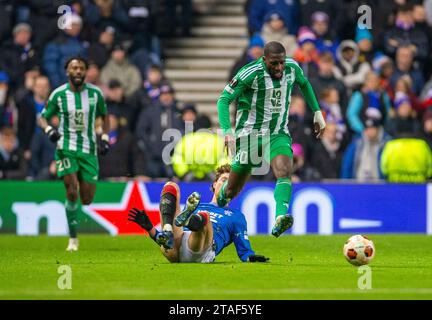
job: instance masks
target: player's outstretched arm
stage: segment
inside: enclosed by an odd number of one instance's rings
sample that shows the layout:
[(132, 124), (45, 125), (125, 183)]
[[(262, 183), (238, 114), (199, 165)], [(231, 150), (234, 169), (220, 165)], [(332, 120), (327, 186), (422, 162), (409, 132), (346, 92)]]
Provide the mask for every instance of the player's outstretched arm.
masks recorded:
[(305, 99), (305, 100), (310, 107), (314, 113), (314, 131), (317, 138), (321, 138), (324, 132), (326, 125), (315, 94), (311, 85), (308, 79), (304, 75), (303, 70), (297, 65), (295, 65), (296, 81), (300, 88)]
[(154, 240), (156, 239), (157, 231), (154, 227), (148, 216), (144, 210), (140, 210), (136, 208), (134, 208), (129, 211), (128, 218), (128, 220), (134, 222), (149, 233), (150, 237)]

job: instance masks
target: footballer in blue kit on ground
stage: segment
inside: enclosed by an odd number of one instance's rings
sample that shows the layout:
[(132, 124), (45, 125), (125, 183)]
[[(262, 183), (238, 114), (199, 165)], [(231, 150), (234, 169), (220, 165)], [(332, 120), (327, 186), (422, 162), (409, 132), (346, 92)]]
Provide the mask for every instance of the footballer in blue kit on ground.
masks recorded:
[(256, 255), (252, 248), (248, 238), (246, 220), (243, 214), (238, 210), (225, 207), (219, 207), (216, 203), (216, 194), (228, 178), (231, 167), (227, 164), (217, 168), (215, 179), (212, 184), (213, 198), (210, 203), (201, 203), (199, 192), (193, 192), (188, 198), (184, 210), (180, 212), (180, 190), (177, 184), (173, 182), (166, 183), (162, 189), (160, 201), (161, 226), (162, 230), (156, 230), (145, 211), (135, 208), (131, 210), (128, 219), (136, 223), (148, 232), (150, 236), (161, 248), (162, 254), (171, 262), (186, 262), (209, 263), (214, 261), (216, 256), (221, 253), (223, 249), (233, 242), (241, 262), (265, 262), (270, 259), (261, 255)]

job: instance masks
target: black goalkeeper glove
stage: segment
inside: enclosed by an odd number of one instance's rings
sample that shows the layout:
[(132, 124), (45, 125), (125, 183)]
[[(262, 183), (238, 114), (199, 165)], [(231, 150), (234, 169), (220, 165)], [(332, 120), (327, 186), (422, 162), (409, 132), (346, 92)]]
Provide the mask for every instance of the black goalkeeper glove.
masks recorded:
[(266, 262), (271, 258), (264, 257), (266, 256), (258, 255), (251, 255), (248, 257), (248, 261), (251, 262)]
[(47, 126), (45, 129), (45, 133), (46, 133), (48, 137), (51, 142), (56, 143), (61, 137), (60, 133), (57, 130), (57, 129), (51, 126)]
[(140, 210), (136, 208), (134, 208), (129, 211), (128, 220), (136, 223), (148, 232), (153, 228), (153, 225), (148, 216), (144, 210)]
[(98, 153), (103, 156), (107, 154), (110, 148), (109, 140), (109, 136), (107, 134), (103, 134), (100, 141), (98, 149)]

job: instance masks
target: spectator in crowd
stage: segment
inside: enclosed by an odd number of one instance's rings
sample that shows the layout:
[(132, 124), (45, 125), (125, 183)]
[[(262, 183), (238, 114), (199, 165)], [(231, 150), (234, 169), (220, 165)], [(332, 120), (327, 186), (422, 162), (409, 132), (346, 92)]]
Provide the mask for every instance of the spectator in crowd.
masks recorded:
[(409, 99), (412, 107), (414, 111), (419, 112), (421, 115), (425, 109), (420, 101), (417, 97), (413, 90), (413, 83), (411, 78), (407, 75), (402, 75), (396, 82), (394, 90), (395, 94), (393, 100), (395, 104), (396, 102), (396, 97), (398, 94), (402, 94), (408, 96)]
[(198, 117), (198, 114), (196, 109), (194, 105), (190, 104), (186, 104), (181, 110), (181, 118), (183, 123), (183, 127), (184, 127), (186, 131), (190, 131), (191, 128), (193, 130), (191, 131), (196, 131), (201, 128), (197, 128), (196, 125)]
[(33, 46), (32, 41), (31, 43), (32, 30), (29, 24), (25, 23), (18, 23), (13, 30), (13, 40), (5, 43), (0, 49), (0, 64), (10, 77), (10, 86), (13, 91), (24, 84), (24, 76), (25, 72), (40, 64), (40, 59), (39, 50)]
[(123, 1), (107, 0), (94, 0), (94, 3), (90, 2), (86, 4), (86, 9), (84, 13), (84, 20), (88, 22), (88, 24), (94, 27), (94, 30), (104, 30), (107, 26), (111, 26), (121, 34), (117, 35), (121, 38), (128, 28), (129, 18), (127, 13), (123, 5)]
[[(32, 137), (30, 148), (31, 157), (30, 162), (27, 179), (32, 180), (47, 180), (56, 179), (55, 152), (56, 148), (56, 144), (52, 143), (49, 138), (42, 130), (38, 130)], [(57, 116), (55, 116), (51, 119), (51, 123), (53, 127), (58, 127), (59, 123), (59, 120)]]
[(217, 134), (209, 132), (191, 132), (193, 133), (188, 133), (176, 144), (172, 158), (173, 169), (176, 176), (185, 181), (194, 181), (206, 179), (210, 181), (213, 177), (215, 169), (221, 165), (228, 163), (230, 162), (224, 151), (224, 140)]
[(424, 113), (423, 118), (423, 138), (428, 144), (431, 149), (432, 149), (432, 108), (430, 108)]
[(401, 92), (397, 92), (396, 94), (394, 106), (396, 110), (396, 115), (389, 118), (386, 128), (386, 130), (390, 135), (394, 137), (398, 137), (403, 134), (410, 134), (414, 135), (420, 133), (421, 127), (420, 122), (416, 119), (416, 115), (414, 111), (409, 98), (405, 93)]
[(384, 124), (386, 120), (391, 107), (391, 103), (387, 94), (380, 89), (380, 80), (377, 74), (372, 71), (367, 74), (362, 90), (354, 92), (349, 102), (347, 112), (347, 118), (350, 128), (357, 134), (364, 132), (365, 124), (365, 119), (372, 117), (380, 120), (381, 124)]
[(67, 77), (64, 70), (65, 62), (72, 56), (87, 56), (87, 43), (84, 43), (79, 40), (79, 36), (81, 31), (82, 23), (81, 17), (75, 14), (72, 14), (71, 19), (71, 28), (64, 28), (64, 32), (53, 41), (46, 45), (43, 56), (43, 63), (44, 69), (50, 81), (52, 87), (55, 88), (67, 82)]
[(422, 63), (423, 64), (429, 53), (429, 49), (428, 36), (420, 27), (416, 26), (414, 21), (412, 4), (406, 4), (399, 7), (397, 11), (395, 23), (393, 27), (385, 33), (384, 39), (385, 49), (387, 54), (394, 57), (398, 48), (405, 46), (411, 48), (413, 55), (413, 59)]
[(251, 39), (248, 47), (244, 54), (236, 62), (232, 68), (230, 74), (230, 80), (234, 77), (241, 68), (247, 64), (259, 58), (263, 55), (264, 51), (264, 47), (265, 45), (263, 39), (257, 34), (251, 38)]
[(313, 133), (310, 126), (310, 122), (311, 124), (313, 119), (310, 114), (308, 117), (307, 111), (306, 104), (303, 97), (299, 95), (292, 95), (291, 100), (289, 111), (289, 119), (288, 124), (290, 133), (293, 140), (294, 141), (302, 146), (304, 157), (306, 162), (310, 164), (310, 160), (313, 156), (312, 152), (313, 146)]
[(358, 60), (360, 63), (367, 62), (371, 64), (374, 56), (373, 45), (373, 37), (371, 32), (367, 29), (361, 29), (357, 27), (355, 39), (355, 41), (358, 47), (359, 51), (359, 56)]
[(89, 60), (88, 65), (88, 67), (86, 75), (85, 82), (90, 83), (98, 87), (102, 90), (103, 94), (106, 95), (108, 91), (108, 86), (107, 86), (100, 81), (100, 69), (97, 63), (91, 60)]
[(283, 17), (281, 13), (277, 11), (270, 11), (266, 16), (264, 20), (265, 22), (261, 31), (260, 35), (266, 44), (271, 41), (277, 41), (283, 44), (285, 48), (287, 56), (292, 57), (297, 47), (297, 41), (295, 36), (289, 34), (287, 28), (285, 27)]
[(30, 147), (33, 135), (41, 131), (40, 127), (37, 124), (37, 119), (44, 108), (50, 92), (50, 84), (48, 78), (45, 76), (38, 76), (35, 80), (32, 88), (22, 100), (16, 102), (18, 111), (18, 125), (17, 134), (20, 146), (24, 153), (24, 158), (28, 161), (30, 158)]
[(1, 43), (8, 38), (12, 29), (13, 23), (14, 9), (12, 4), (8, 1), (1, 1), (0, 4), (0, 21), (3, 21), (0, 25), (0, 43)]
[(425, 183), (428, 179), (432, 177), (432, 152), (429, 146), (424, 140), (411, 137), (400, 137), (400, 138), (387, 142), (382, 153), (381, 164), (381, 169), (388, 182), (397, 183)]
[(115, 31), (114, 27), (110, 26), (106, 26), (103, 30), (101, 30), (98, 36), (98, 41), (93, 43), (89, 46), (88, 53), (89, 61), (93, 61), (100, 69), (106, 64), (110, 57), (110, 54), (114, 44), (115, 38)]
[(165, 78), (164, 78), (161, 67), (157, 65), (153, 65), (148, 68), (146, 75), (146, 79), (143, 84), (143, 87), (144, 91), (149, 98), (154, 102), (158, 101), (160, 94), (160, 86), (169, 84)]
[(425, 5), (421, 3), (415, 3), (413, 7), (413, 17), (415, 24), (416, 27), (421, 30), (428, 36), (428, 40), (429, 48), (431, 48), (432, 32), (432, 23), (430, 26), (427, 21), (426, 10)]
[(342, 141), (346, 132), (346, 126), (340, 104), (339, 103), (339, 96), (338, 91), (334, 88), (329, 87), (325, 89), (321, 92), (319, 103), (320, 103), (321, 109), (324, 113), (326, 122), (329, 122), (336, 125), (337, 130), (336, 134), (339, 141)]
[(140, 113), (146, 108), (151, 105), (159, 102), (160, 92), (160, 88), (163, 86), (170, 86), (169, 82), (164, 76), (161, 68), (157, 65), (152, 65), (147, 71), (146, 79), (143, 84), (127, 101), (131, 108), (131, 116), (129, 126), (131, 132), (135, 132), (135, 126)]
[(300, 3), (301, 25), (308, 26), (313, 24), (313, 14), (317, 12), (321, 12), (328, 16), (328, 23), (330, 23), (327, 29), (336, 31), (337, 29), (336, 21), (338, 17), (340, 9), (339, 2), (334, 0), (301, 0)]
[(124, 89), (125, 95), (128, 98), (132, 96), (140, 87), (142, 85), (142, 81), (140, 73), (136, 66), (130, 63), (126, 55), (126, 49), (124, 45), (120, 43), (115, 44), (111, 53), (111, 58), (103, 68), (101, 72), (101, 82), (108, 86), (111, 80), (115, 79), (119, 81)]
[(390, 99), (393, 100), (394, 98), (394, 91), (391, 85), (390, 80), (394, 72), (394, 66), (393, 62), (390, 57), (386, 56), (381, 52), (378, 52), (374, 57), (372, 61), (372, 66), (375, 73), (379, 75), (380, 79), (380, 89), (386, 92)]
[(211, 124), (210, 120), (207, 116), (203, 114), (199, 114), (193, 104), (186, 104), (181, 110), (181, 118), (183, 122), (183, 126), (186, 130), (190, 129), (186, 126), (193, 126), (193, 130), (194, 132), (202, 129), (207, 129), (207, 130), (211, 129)]
[(99, 159), (100, 175), (101, 179), (114, 178), (118, 180), (124, 180), (134, 175), (135, 170), (135, 166), (139, 164), (138, 148), (134, 136), (129, 131), (126, 126), (122, 125), (121, 122), (122, 113), (117, 106), (108, 106), (108, 117), (110, 125), (109, 139), (110, 151), (104, 159)]
[(326, 12), (317, 11), (312, 14), (311, 19), (311, 29), (315, 34), (316, 38), (315, 42), (317, 49), (319, 53), (327, 52), (331, 52), (335, 58), (336, 52), (339, 43), (336, 38), (336, 36), (333, 32), (333, 30), (329, 29), (329, 16)]
[[(59, 19), (60, 17), (58, 11), (59, 6), (65, 2), (59, 2), (54, 6), (52, 1), (37, 1), (33, 0), (31, 1), (23, 1), (28, 4), (28, 8), (30, 11), (29, 16), (24, 19), (18, 22), (28, 22), (31, 26), (34, 31), (33, 38), (35, 47), (40, 48), (45, 47), (48, 42), (52, 40), (58, 35), (59, 29)], [(65, 22), (65, 18), (61, 21)], [(64, 24), (61, 26), (64, 27)]]
[(358, 60), (359, 56), (359, 49), (357, 45), (353, 40), (349, 40), (342, 41), (337, 50), (337, 57), (338, 61), (336, 65), (335, 71), (335, 75), (338, 79), (342, 81), (348, 90), (348, 96), (354, 91), (359, 89), (364, 83), (366, 74), (371, 70), (371, 68), (368, 62), (361, 62)]
[(420, 98), (421, 102), (421, 109), (424, 111), (429, 108), (432, 108), (432, 87), (428, 89), (430, 90), (424, 90), (424, 94), (422, 91), (422, 94)]
[(293, 56), (294, 60), (298, 62), (301, 66), (306, 76), (310, 76), (316, 73), (318, 68), (319, 60), (319, 56), (318, 51), (315, 44), (316, 38), (315, 34), (307, 27), (301, 27), (297, 39), (299, 47), (296, 50)]
[(14, 103), (11, 97), (9, 87), (9, 82), (10, 80), (8, 74), (4, 71), (0, 71), (0, 129), (4, 126), (13, 126)]
[(391, 78), (391, 84), (393, 88), (394, 88), (397, 81), (401, 76), (405, 75), (409, 75), (413, 83), (413, 88), (416, 95), (420, 94), (424, 84), (424, 79), (422, 73), (418, 69), (414, 68), (413, 63), (413, 58), (414, 56), (412, 47), (406, 46), (402, 46), (397, 49), (396, 54), (396, 68)]
[(341, 176), (342, 179), (355, 179), (364, 182), (375, 181), (383, 178), (382, 174), (380, 170), (380, 159), (383, 147), (390, 138), (385, 132), (381, 124), (381, 121), (376, 118), (367, 118), (365, 121), (365, 125), (361, 137), (355, 137), (345, 150), (342, 161)]
[[(128, 17), (127, 31), (132, 37), (131, 53), (139, 50), (152, 51), (152, 42), (154, 39), (154, 33), (156, 30), (154, 21), (155, 22), (158, 13), (157, 11), (158, 1), (150, 0), (123, 0), (122, 3), (123, 4)], [(168, 12), (171, 8), (169, 2), (173, 0), (169, 0), (165, 2), (167, 6), (166, 8)], [(183, 12), (183, 14), (188, 14), (189, 20), (193, 12)], [(173, 21), (177, 18), (176, 12), (174, 11)], [(190, 0), (181, 0), (184, 3), (192, 1)], [(167, 20), (170, 22), (173, 20)]]
[(21, 179), (25, 178), (26, 166), (27, 166), (21, 151), (18, 146), (18, 140), (16, 136), (15, 131), (10, 127), (5, 127), (0, 130), (0, 179)]
[(248, 16), (248, 21), (249, 29), (252, 34), (261, 30), (264, 23), (264, 16), (271, 11), (276, 10), (283, 13), (284, 24), (287, 28), (290, 34), (296, 35), (300, 24), (299, 5), (298, 0), (287, 1), (285, 0), (253, 0), (249, 7)]
[(319, 175), (319, 179), (338, 179), (340, 172), (343, 153), (342, 150), (341, 137), (340, 139), (338, 124), (334, 123), (331, 121), (326, 120), (326, 129), (321, 139), (314, 145), (313, 156), (311, 165), (316, 170)]
[[(167, 21), (169, 22), (170, 34), (171, 36), (175, 36), (177, 27), (180, 27), (182, 36), (189, 36), (190, 34), (191, 21), (190, 17), (192, 16), (192, 0), (166, 0), (167, 10)], [(180, 16), (177, 15), (177, 9), (179, 8), (181, 12)]]
[[(160, 177), (173, 177), (172, 168), (165, 163), (166, 159), (162, 159), (164, 149), (168, 144), (172, 145), (179, 141), (183, 131), (181, 117), (174, 95), (174, 90), (167, 85), (160, 88), (160, 98), (158, 103), (151, 105), (143, 110), (140, 115), (136, 127), (136, 136), (138, 140), (138, 145), (142, 153), (146, 155), (146, 168), (139, 168), (139, 173), (153, 178)], [(169, 129), (178, 129), (178, 135), (174, 137), (174, 141), (170, 142), (162, 141), (163, 134)], [(171, 156), (169, 153), (165, 156)]]
[(314, 75), (309, 79), (315, 92), (317, 96), (320, 96), (323, 91), (327, 88), (335, 88), (339, 95), (339, 101), (344, 114), (347, 106), (347, 98), (345, 85), (340, 80), (335, 77), (335, 66), (334, 59), (333, 55), (329, 52), (325, 52), (320, 55), (318, 66), (318, 74)]
[(116, 110), (115, 115), (118, 119), (116, 120), (120, 121), (122, 126), (127, 126), (129, 121), (132, 120), (133, 112), (132, 107), (126, 102), (124, 94), (124, 90), (121, 84), (117, 79), (114, 79), (109, 82), (106, 98), (106, 102), (108, 110)]

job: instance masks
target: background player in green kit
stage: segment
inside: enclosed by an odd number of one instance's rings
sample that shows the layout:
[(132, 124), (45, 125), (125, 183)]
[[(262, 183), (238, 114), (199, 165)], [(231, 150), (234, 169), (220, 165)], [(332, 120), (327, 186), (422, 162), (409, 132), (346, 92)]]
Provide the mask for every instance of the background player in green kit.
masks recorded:
[[(77, 214), (79, 209), (78, 194), (83, 205), (87, 205), (93, 202), (99, 170), (97, 154), (105, 155), (109, 150), (109, 123), (105, 117), (107, 112), (105, 102), (101, 90), (97, 87), (84, 81), (88, 67), (87, 61), (80, 57), (75, 57), (68, 60), (65, 65), (66, 73), (69, 79), (67, 83), (54, 90), (51, 94), (40, 118), (40, 125), (52, 142), (57, 143), (57, 147), (55, 156), (57, 173), (58, 177), (63, 179), (66, 190), (66, 201), (65, 206), (70, 236), (67, 251), (78, 251), (77, 226)], [(103, 122), (103, 133), (98, 147), (96, 147), (96, 141), (95, 122), (97, 117), (101, 117)], [(60, 122), (58, 129), (48, 124), (53, 115), (58, 115)]]
[[(217, 103), (220, 126), (225, 135), (225, 139), (228, 149), (232, 148), (235, 141), (235, 154), (229, 178), (222, 187), (218, 195), (217, 200), (219, 206), (224, 206), (240, 192), (254, 168), (262, 166), (262, 159), (269, 163), (277, 180), (274, 195), (276, 203), (276, 218), (272, 233), (276, 238), (293, 225), (293, 217), (287, 213), (292, 193), (291, 177), (293, 156), (291, 147), (292, 141), (288, 129), (288, 115), (292, 89), (295, 83), (299, 86), (306, 101), (314, 113), (314, 128), (317, 138), (321, 137), (325, 129), (325, 123), (315, 95), (310, 84), (299, 65), (293, 60), (287, 57), (283, 45), (274, 41), (268, 43), (264, 49), (264, 56), (250, 63), (242, 68), (225, 88)], [(229, 109), (229, 105), (238, 97), (238, 101), (235, 130), (235, 140), (231, 129)], [(261, 153), (263, 157), (257, 157)]]

